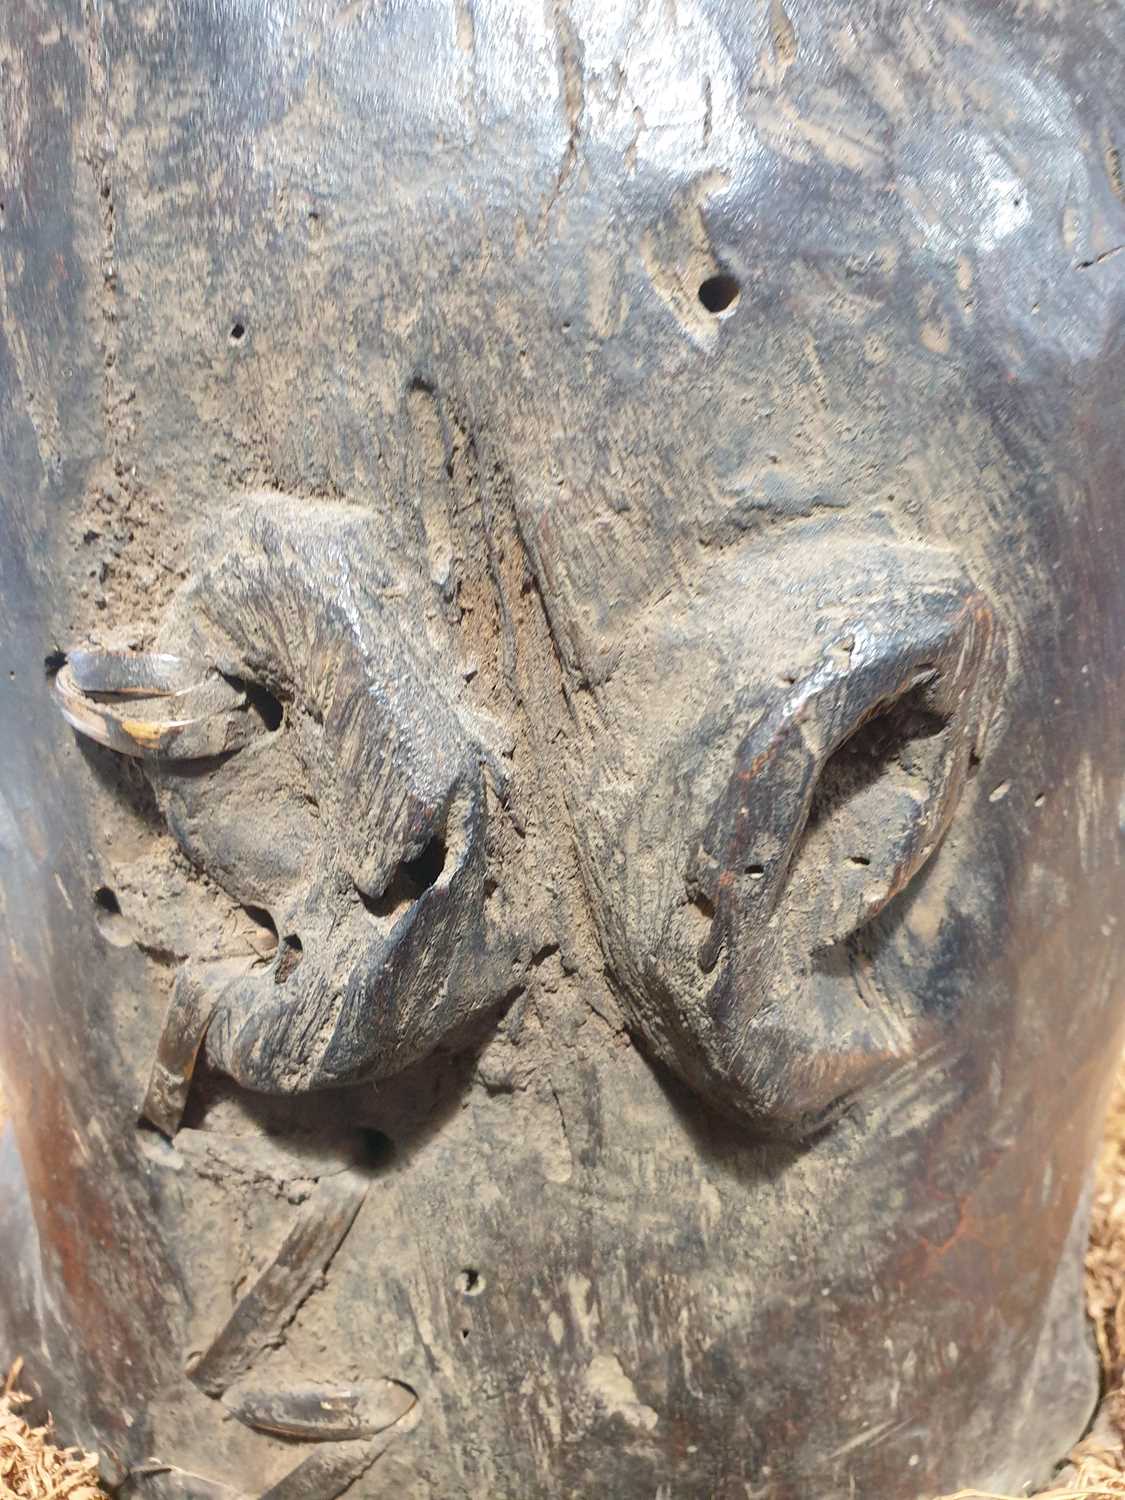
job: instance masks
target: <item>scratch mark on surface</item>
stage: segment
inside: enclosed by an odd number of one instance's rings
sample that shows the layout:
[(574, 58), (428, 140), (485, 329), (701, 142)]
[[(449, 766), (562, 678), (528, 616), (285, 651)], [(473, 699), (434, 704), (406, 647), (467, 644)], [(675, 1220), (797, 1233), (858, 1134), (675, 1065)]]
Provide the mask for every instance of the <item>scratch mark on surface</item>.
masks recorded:
[(558, 1115), (566, 1163), (559, 1180), (565, 1182), (570, 1181), (573, 1174), (573, 1155), (566, 1118), (558, 1091), (552, 1078), (548, 1077), (550, 1091)]
[(98, 302), (102, 328), (101, 349), (103, 360), (103, 421), (114, 472), (120, 475), (124, 468), (114, 416), (117, 403), (117, 367), (120, 348), (117, 302), (116, 244), (116, 213), (110, 171), (110, 109), (108, 69), (99, 0), (85, 0), (86, 44), (92, 97), (97, 114), (91, 144), (86, 158), (94, 182), (101, 229), (100, 262), (101, 285)]
[(1125, 245), (1117, 245), (1091, 258), (1078, 262), (1076, 269), (1083, 270), (1097, 266), (1120, 253), (1125, 247)]
[(634, 135), (624, 154), (624, 164), (627, 172), (631, 175), (635, 174), (640, 139), (646, 128), (643, 112), (639, 106), (633, 106)]
[(564, 0), (551, 0), (550, 17), (557, 40), (557, 60), (561, 102), (568, 133), (553, 188), (540, 216), (539, 230), (542, 234), (548, 226), (551, 215), (573, 176), (578, 158), (585, 104), (585, 85), (583, 67), (583, 48)]
[(832, 1451), (829, 1459), (837, 1459), (861, 1447), (878, 1445), (884, 1442), (897, 1430), (907, 1425), (904, 1418), (896, 1421), (888, 1420), (865, 1429), (854, 1437)]
[(797, 51), (797, 40), (795, 28), (783, 5), (782, 0), (770, 0), (770, 34), (775, 55), (780, 68), (780, 77), (784, 77), (785, 73), (795, 60)]
[(1125, 174), (1122, 170), (1121, 155), (1120, 151), (1114, 143), (1107, 142), (1104, 153), (1106, 168), (1114, 194), (1121, 202), (1125, 203)]

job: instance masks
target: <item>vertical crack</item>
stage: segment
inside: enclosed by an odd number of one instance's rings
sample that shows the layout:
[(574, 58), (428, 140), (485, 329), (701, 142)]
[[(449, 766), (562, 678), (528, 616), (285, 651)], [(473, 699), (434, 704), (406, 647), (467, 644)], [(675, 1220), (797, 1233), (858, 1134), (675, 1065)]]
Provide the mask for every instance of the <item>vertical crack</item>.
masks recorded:
[(100, 229), (97, 301), (100, 323), (100, 345), (103, 361), (103, 416), (107, 446), (115, 476), (123, 475), (126, 467), (120, 447), (116, 415), (121, 403), (117, 369), (120, 340), (117, 312), (116, 213), (110, 168), (111, 142), (108, 59), (105, 41), (102, 0), (84, 0), (83, 8), (86, 31), (86, 48), (92, 99), (90, 132), (85, 159), (91, 172)]
[(540, 215), (539, 228), (540, 236), (546, 231), (551, 215), (573, 176), (578, 158), (585, 104), (585, 85), (582, 46), (565, 0), (551, 0), (550, 19), (557, 41), (557, 61), (561, 102), (568, 133), (553, 187)]

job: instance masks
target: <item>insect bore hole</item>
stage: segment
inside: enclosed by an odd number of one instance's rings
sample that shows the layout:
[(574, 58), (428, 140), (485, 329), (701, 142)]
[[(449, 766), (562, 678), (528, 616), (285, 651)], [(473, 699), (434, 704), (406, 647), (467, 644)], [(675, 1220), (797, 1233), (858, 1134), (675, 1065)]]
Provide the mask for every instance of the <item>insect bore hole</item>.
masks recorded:
[(113, 946), (122, 947), (129, 946), (133, 940), (133, 934), (129, 924), (122, 911), (116, 894), (110, 887), (102, 885), (94, 891), (93, 899), (95, 924), (102, 937)]
[(707, 278), (700, 284), (698, 291), (699, 301), (708, 312), (718, 317), (726, 316), (733, 311), (739, 300), (741, 291), (740, 283), (733, 275), (723, 272)]

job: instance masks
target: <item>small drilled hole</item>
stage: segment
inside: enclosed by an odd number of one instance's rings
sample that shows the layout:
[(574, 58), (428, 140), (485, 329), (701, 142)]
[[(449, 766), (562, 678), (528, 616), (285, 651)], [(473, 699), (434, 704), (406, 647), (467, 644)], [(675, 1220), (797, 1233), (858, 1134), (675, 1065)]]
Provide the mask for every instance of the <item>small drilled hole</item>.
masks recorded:
[(869, 857), (864, 855), (853, 855), (848, 857), (850, 863), (858, 867), (869, 867), (871, 862)]
[(740, 284), (735, 277), (727, 273), (721, 273), (703, 280), (698, 290), (699, 301), (707, 311), (718, 317), (733, 311), (740, 296)]
[(384, 1132), (373, 1128), (363, 1128), (361, 1132), (362, 1156), (362, 1165), (373, 1170), (380, 1170), (388, 1167), (395, 1157), (396, 1148), (394, 1140)]
[(480, 1296), (485, 1288), (485, 1280), (475, 1268), (465, 1268), (458, 1273), (455, 1283), (456, 1290), (463, 1296), (470, 1297)]
[(243, 322), (237, 321), (231, 326), (229, 337), (231, 343), (238, 343), (243, 339), (246, 331)]
[(299, 966), (303, 957), (303, 946), (300, 939), (294, 933), (285, 937), (281, 945), (281, 950), (274, 975), (275, 984), (285, 984), (291, 975)]
[(760, 880), (764, 878), (765, 870), (763, 865), (759, 864), (752, 864), (747, 867), (746, 873), (752, 880)]
[(121, 910), (119, 902), (115, 892), (107, 886), (101, 886), (93, 893), (95, 923), (100, 933), (105, 940), (115, 946), (122, 947), (129, 946), (133, 939), (129, 924)]

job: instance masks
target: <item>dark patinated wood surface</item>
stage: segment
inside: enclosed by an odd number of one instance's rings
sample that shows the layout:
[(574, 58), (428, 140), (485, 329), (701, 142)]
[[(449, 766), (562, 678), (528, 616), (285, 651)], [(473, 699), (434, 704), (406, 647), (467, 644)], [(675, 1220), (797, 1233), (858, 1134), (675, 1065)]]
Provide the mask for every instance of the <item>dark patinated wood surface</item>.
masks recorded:
[[(0, 1346), (21, 1350), (68, 1429), (139, 1495), (515, 1497), (918, 1498), (970, 1484), (1002, 1492), (1042, 1478), (1084, 1427), (1097, 1389), (1079, 1293), (1088, 1173), (1120, 1032), (1125, 253), (1125, 24), (1119, 4), (678, 0), (652, 5), (334, 0), (23, 0), (0, 10), (0, 912), (0, 1063), (12, 1116), (0, 1146)], [(204, 663), (206, 723), (171, 758), (160, 712), (82, 693), (119, 651)], [(308, 1418), (317, 1393), (357, 1392), (353, 1435)], [(61, 677), (74, 716), (119, 748), (71, 731), (56, 708), (62, 653), (81, 647)], [(403, 1393), (387, 1426), (368, 1418), (384, 1383)]]

